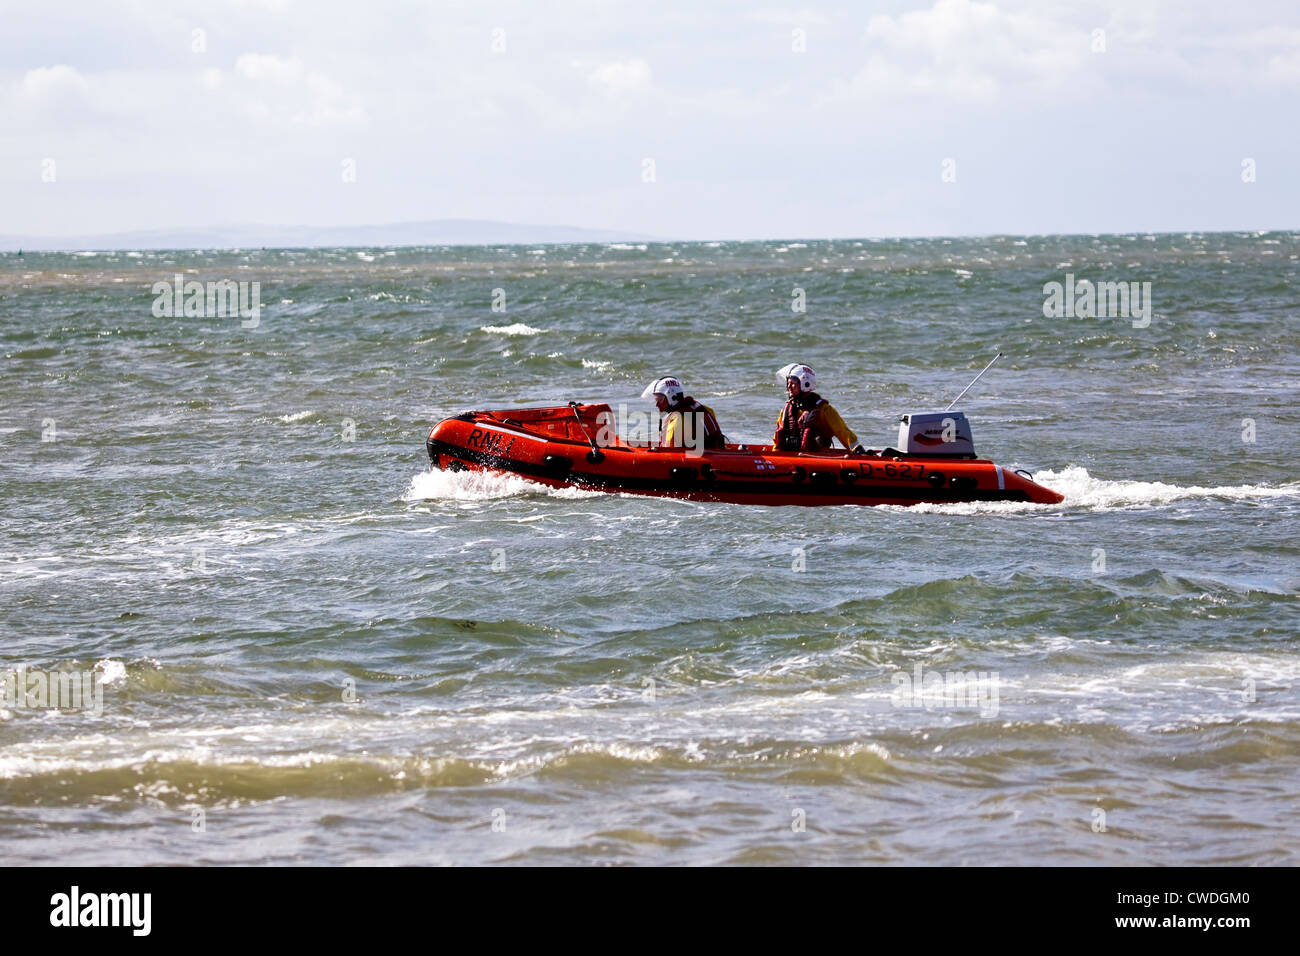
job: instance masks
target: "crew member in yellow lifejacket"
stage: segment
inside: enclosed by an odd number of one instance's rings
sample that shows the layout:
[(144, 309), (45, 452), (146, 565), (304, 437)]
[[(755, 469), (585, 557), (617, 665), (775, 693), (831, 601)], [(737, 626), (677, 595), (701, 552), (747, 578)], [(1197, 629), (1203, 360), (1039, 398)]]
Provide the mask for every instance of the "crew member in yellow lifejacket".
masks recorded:
[(832, 448), (832, 438), (838, 438), (845, 448), (857, 454), (865, 451), (854, 432), (847, 427), (838, 412), (824, 399), (816, 393), (816, 375), (810, 367), (800, 364), (791, 364), (778, 371), (778, 378), (785, 382), (789, 399), (780, 414), (772, 444), (777, 450), (812, 452), (825, 451)]
[[(642, 398), (653, 398), (660, 413), (664, 415), (661, 425), (660, 444), (664, 447), (686, 447), (690, 438), (689, 447), (701, 448), (701, 431), (703, 448), (718, 450), (725, 448), (725, 439), (712, 409), (686, 395), (683, 387), (675, 377), (666, 377), (655, 380), (642, 393)], [(688, 414), (693, 415), (692, 421), (686, 424), (684, 417)]]

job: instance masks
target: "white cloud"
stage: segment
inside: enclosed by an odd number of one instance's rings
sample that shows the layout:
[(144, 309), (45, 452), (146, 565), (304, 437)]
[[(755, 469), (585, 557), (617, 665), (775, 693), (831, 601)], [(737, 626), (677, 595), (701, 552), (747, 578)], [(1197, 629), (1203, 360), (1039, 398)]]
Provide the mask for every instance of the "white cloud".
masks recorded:
[(1265, 76), (1272, 84), (1282, 87), (1300, 87), (1300, 50), (1295, 50), (1287, 54), (1280, 54), (1269, 58), (1265, 67)]
[[(1088, 100), (1103, 90), (1141, 96), (1213, 91), (1228, 93), (1300, 85), (1300, 30), (1275, 24), (1261, 27), (1231, 21), (1207, 25), (1175, 8), (1110, 8), (1086, 1), (1062, 6), (974, 0), (937, 0), (930, 7), (892, 15), (871, 16), (865, 30), (866, 61), (849, 82), (840, 84), (837, 98), (892, 100), (921, 99), (963, 104), (987, 104), (1004, 110), (1010, 102), (1036, 99), (1075, 103)], [(1093, 29), (1105, 30), (1106, 51), (1095, 54), (1090, 47)]]
[(19, 97), (29, 101), (48, 101), (62, 97), (80, 97), (86, 94), (88, 87), (86, 80), (77, 69), (66, 65), (56, 65), (51, 67), (42, 67), (30, 70), (25, 74), (19, 84)]
[(611, 97), (647, 89), (651, 86), (652, 79), (649, 65), (643, 59), (631, 59), (604, 63), (587, 76), (590, 84)]
[(809, 8), (770, 8), (757, 11), (751, 14), (751, 19), (758, 22), (793, 27), (816, 25), (827, 25), (832, 21), (825, 15)]
[[(232, 199), (282, 221), (357, 221), (452, 214), (530, 221), (570, 221), (580, 205), (591, 226), (622, 222), (646, 232), (804, 232), (835, 228), (920, 230), (1003, 227), (1005, 209), (1025, 207), (1024, 224), (1073, 228), (1081, 223), (1050, 215), (1058, 182), (1129, 182), (1135, 163), (1213, 165), (1215, 150), (1270, 157), (1270, 169), (1295, 166), (1294, 135), (1276, 111), (1300, 84), (1300, 8), (1291, 0), (1261, 0), (1235, 5), (1157, 0), (1002, 0), (766, 0), (748, 9), (725, 0), (669, 0), (658, 6), (578, 0), (564, 7), (500, 0), (489, 18), (475, 5), (374, 0), (360, 18), (349, 0), (233, 0), (215, 16), (185, 2), (166, 13), (87, 0), (59, 0), (79, 12), (57, 19), (42, 5), (19, 5), (0, 37), (0, 153), (59, 158), (60, 174), (93, 182), (100, 205), (66, 202), (66, 231), (130, 227), (170, 216), (183, 195), (185, 216), (230, 217)], [(30, 175), (31, 164), (0, 168), (9, 220), (45, 225), (60, 191), (8, 188)], [(939, 183), (931, 164), (948, 155), (960, 157), (964, 208), (954, 211), (918, 186), (890, 187), (924, 165), (925, 181)], [(1187, 222), (1188, 195), (1169, 175), (1134, 202), (1151, 204), (1150, 223)], [(1221, 200), (1225, 209), (1247, 210), (1269, 187), (1286, 191), (1266, 205), (1290, 215), (1300, 198), (1291, 181), (1271, 177)], [(1078, 143), (1124, 128), (1124, 149), (1054, 149), (1056, 143)], [(356, 183), (331, 191), (342, 157), (356, 157), (362, 173)], [(653, 189), (640, 182), (641, 159), (656, 157), (661, 179)], [(493, 54), (488, 31), (499, 24), (509, 31), (509, 52)], [(808, 29), (809, 53), (792, 56), (791, 27)], [(1013, 187), (993, 183), (1010, 155), (1018, 178)], [(1097, 26), (1106, 30), (1107, 52), (1092, 54), (1089, 39)], [(1024, 161), (1041, 149), (1064, 164), (1058, 169)], [(208, 30), (206, 52), (191, 51), (191, 29)], [(176, 136), (181, 119), (216, 135)], [(147, 209), (137, 200), (142, 189), (158, 189), (159, 205)], [(881, 206), (891, 187), (902, 197)]]
[[(313, 126), (356, 125), (364, 122), (365, 114), (358, 97), (347, 94), (342, 86), (323, 73), (307, 69), (302, 60), (296, 57), (282, 58), (267, 54), (246, 53), (236, 58), (234, 72), (253, 86), (256, 92), (247, 105), (247, 114), (261, 121), (287, 120), (290, 124)], [(208, 76), (205, 87), (212, 82)]]
[[(16, 111), (10, 120), (14, 125), (49, 129), (54, 128), (82, 127), (104, 122), (113, 122), (137, 109), (139, 102), (136, 89), (145, 85), (146, 79), (116, 71), (98, 74), (84, 74), (74, 67), (60, 64), (28, 70), (12, 88), (10, 102)], [(0, 97), (0, 117), (4, 114), (6, 105)]]
[(235, 72), (247, 79), (255, 81), (266, 81), (285, 86), (292, 86), (301, 80), (305, 72), (301, 60), (297, 58), (284, 59), (271, 55), (247, 53), (237, 57), (235, 64)]
[(1218, 37), (1206, 44), (1219, 58), (1243, 61), (1257, 67), (1256, 85), (1267, 87), (1300, 87), (1300, 30), (1275, 26), (1242, 34)]
[(994, 4), (961, 0), (938, 0), (930, 9), (907, 12), (897, 16), (878, 15), (869, 18), (865, 37), (870, 52), (864, 66), (851, 83), (857, 93), (887, 97), (914, 95), (943, 97), (957, 102), (992, 101), (1009, 88), (1032, 84), (1038, 90), (1057, 90), (1081, 73), (1088, 53), (1089, 33), (1078, 26), (1055, 20), (1036, 9), (1007, 13)]

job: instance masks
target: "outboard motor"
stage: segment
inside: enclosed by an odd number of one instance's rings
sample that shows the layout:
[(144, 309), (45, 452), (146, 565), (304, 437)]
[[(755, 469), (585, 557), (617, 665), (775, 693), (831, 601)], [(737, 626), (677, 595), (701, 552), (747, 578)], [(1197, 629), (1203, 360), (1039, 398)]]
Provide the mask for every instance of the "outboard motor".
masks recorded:
[(975, 458), (971, 428), (965, 415), (960, 412), (947, 411), (935, 413), (918, 413), (901, 416), (897, 447), (908, 454), (936, 457)]

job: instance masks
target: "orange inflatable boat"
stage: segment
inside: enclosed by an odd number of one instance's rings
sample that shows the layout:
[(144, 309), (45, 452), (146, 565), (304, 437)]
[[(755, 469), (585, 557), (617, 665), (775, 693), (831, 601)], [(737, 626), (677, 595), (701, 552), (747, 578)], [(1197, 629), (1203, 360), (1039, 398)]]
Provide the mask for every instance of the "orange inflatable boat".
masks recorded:
[(571, 404), (567, 406), (469, 412), (436, 423), (429, 432), (426, 444), (431, 469), (484, 471), (518, 475), (552, 487), (572, 486), (600, 491), (758, 505), (902, 505), (983, 501), (1060, 503), (1064, 496), (1032, 481), (1032, 477), (975, 456), (966, 418), (961, 413), (903, 416), (899, 448), (855, 454), (844, 451), (805, 453), (775, 450), (767, 445), (726, 444), (725, 449), (663, 448), (647, 442), (628, 441), (612, 432), (613, 414), (608, 404)]

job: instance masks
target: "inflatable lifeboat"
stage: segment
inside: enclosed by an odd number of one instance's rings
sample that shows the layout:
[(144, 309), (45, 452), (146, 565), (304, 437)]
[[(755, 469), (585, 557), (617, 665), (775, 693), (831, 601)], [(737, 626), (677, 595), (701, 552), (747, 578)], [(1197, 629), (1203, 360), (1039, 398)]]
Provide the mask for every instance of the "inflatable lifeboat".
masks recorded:
[(571, 486), (599, 491), (757, 505), (868, 505), (1004, 501), (1055, 504), (1064, 496), (1033, 481), (1030, 475), (976, 457), (965, 415), (953, 412), (902, 416), (898, 449), (804, 453), (778, 450), (766, 445), (727, 444), (723, 449), (657, 447), (654, 443), (627, 440), (614, 433), (610, 405), (572, 403), (566, 406), (469, 412), (437, 422), (429, 432), (426, 444), (431, 469), (493, 472), (521, 476), (551, 487)]

